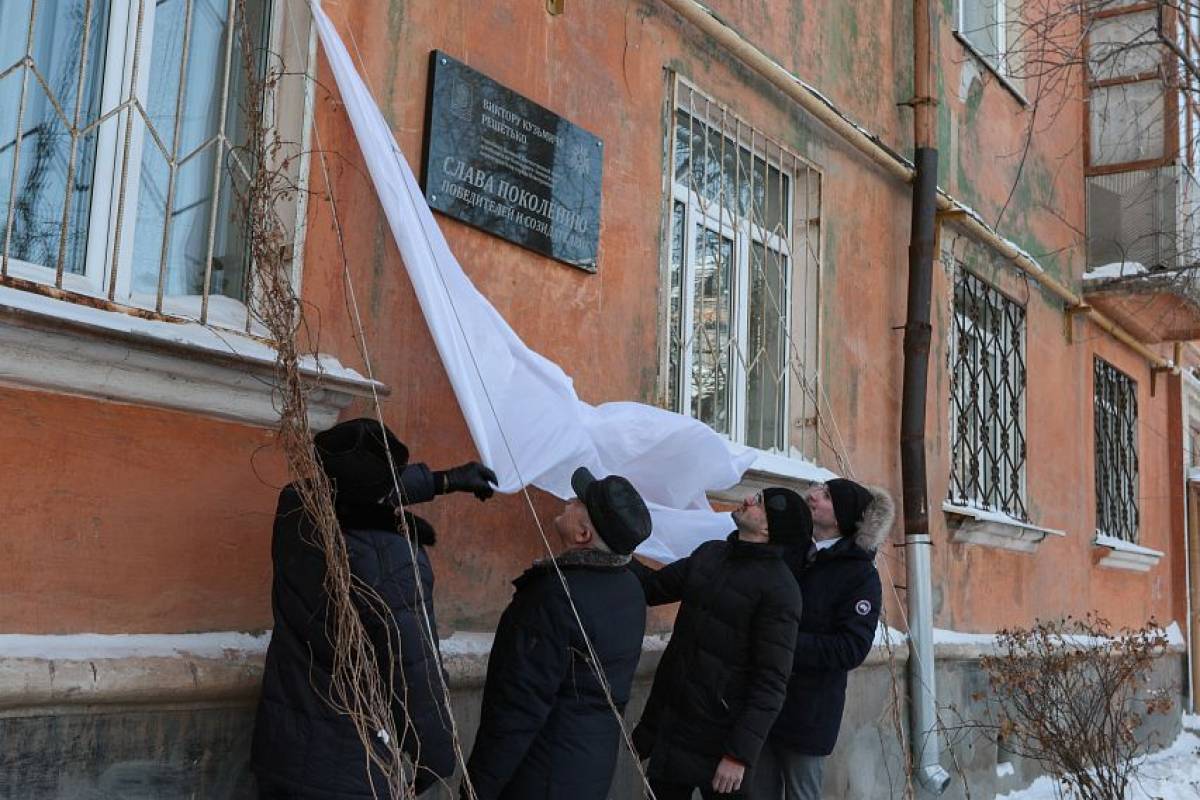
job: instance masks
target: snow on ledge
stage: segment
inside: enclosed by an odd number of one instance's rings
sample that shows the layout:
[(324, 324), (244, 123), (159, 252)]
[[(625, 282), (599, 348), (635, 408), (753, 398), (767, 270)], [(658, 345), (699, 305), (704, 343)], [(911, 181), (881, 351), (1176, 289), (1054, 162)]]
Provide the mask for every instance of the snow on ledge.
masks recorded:
[(1138, 545), (1109, 535), (1097, 534), (1092, 542), (1097, 546), (1113, 550), (1150, 557), (1156, 560), (1162, 557), (1165, 553), (1156, 550)]
[(1027, 529), (1048, 535), (1065, 536), (1065, 532), (1061, 530), (1042, 527), (1023, 521), (1006, 513), (969, 505), (958, 504), (947, 501), (943, 503), (942, 508), (944, 512), (972, 518), (980, 522), (993, 523)]
[(1083, 277), (1084, 281), (1104, 280), (1122, 277), (1127, 277), (1146, 274), (1148, 270), (1143, 264), (1136, 262), (1122, 262), (1109, 263), (1095, 268), (1086, 272)]
[(755, 454), (755, 459), (748, 471), (784, 478), (812, 483), (822, 483), (839, 477), (836, 473), (800, 458), (745, 447), (729, 442), (728, 446), (732, 453), (741, 454), (748, 449)]
[[(59, 299), (7, 286), (0, 286), (0, 310), (65, 322), (100, 333), (115, 334), (142, 341), (151, 346), (155, 344), (180, 346), (214, 355), (235, 357), (241, 360), (269, 366), (275, 363), (275, 349), (265, 342), (232, 330), (226, 330), (188, 320), (176, 322), (147, 318)], [(318, 359), (310, 355), (302, 357), (301, 368), (336, 380), (369, 385), (369, 381), (359, 372), (343, 365), (332, 355), (321, 355)]]
[(72, 660), (96, 660), (187, 656), (220, 659), (235, 653), (253, 656), (265, 654), (270, 638), (270, 632), (255, 635), (238, 632), (214, 632), (190, 634), (94, 634), (90, 633), (62, 635), (0, 634), (0, 657), (7, 659)]

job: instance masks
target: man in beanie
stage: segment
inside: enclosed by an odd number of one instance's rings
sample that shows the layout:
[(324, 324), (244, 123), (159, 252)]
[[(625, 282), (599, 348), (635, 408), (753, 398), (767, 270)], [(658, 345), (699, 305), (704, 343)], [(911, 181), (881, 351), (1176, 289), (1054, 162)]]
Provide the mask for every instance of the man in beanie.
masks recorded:
[[(473, 462), (440, 473), (422, 463), (408, 463), (408, 449), (379, 421), (354, 418), (313, 437), (317, 457), (331, 484), (336, 515), (346, 546), (352, 577), (386, 604), (387, 610), (367, 606), (365, 591), (357, 596), (360, 617), (372, 643), (384, 685), (393, 685), (393, 728), (415, 768), (414, 789), (418, 793), (454, 772), (455, 759), (449, 725), (449, 710), (438, 673), (441, 669), (433, 607), (433, 574), (425, 548), (434, 544), (435, 534), (428, 522), (405, 511), (403, 523), (396, 511), (449, 492), (471, 492), (483, 501), (492, 495), (495, 476), (489, 468)], [(330, 706), (334, 646), (328, 637), (334, 625), (325, 588), (326, 556), (317, 544), (317, 527), (304, 509), (296, 485), (288, 485), (280, 494), (272, 539), (274, 627), (264, 669), (262, 692), (255, 725), (251, 760), (263, 798), (380, 798), (388, 783), (373, 765), (368, 772), (368, 756), (351, 720)], [(376, 746), (387, 746), (385, 730)]]
[(818, 800), (821, 796), (824, 759), (834, 750), (844, 708), (848, 672), (863, 663), (871, 648), (879, 616), (882, 586), (873, 561), (877, 550), (890, 531), (894, 515), (893, 502), (885, 490), (867, 487), (847, 479), (836, 479), (810, 489), (806, 498), (812, 514), (813, 543), (791, 549), (786, 558), (800, 588), (804, 603), (786, 701), (776, 721), (752, 781), (752, 799)]
[(662, 657), (643, 716), (632, 736), (640, 757), (647, 759), (649, 783), (657, 800), (687, 800), (698, 787), (703, 797), (742, 797), (745, 771), (752, 770), (783, 702), (791, 669), (801, 607), (801, 594), (783, 559), (785, 547), (810, 542), (813, 525), (808, 507), (801, 496), (785, 488), (769, 488), (745, 500), (732, 514), (736, 529), (726, 540), (705, 542), (690, 555), (655, 572), (645, 567), (638, 569), (649, 605), (681, 602), (672, 637)]
[[(480, 723), (467, 769), (471, 789), (478, 800), (604, 800), (608, 794), (618, 753), (620, 729), (617, 714), (624, 712), (642, 649), (646, 607), (639, 581), (628, 569), (631, 552), (651, 534), (651, 517), (640, 495), (625, 477), (610, 476), (597, 480), (582, 466), (571, 477), (577, 498), (568, 502), (553, 523), (563, 550), (554, 558), (539, 561), (514, 581), (514, 597), (500, 618), (487, 668)], [(464, 779), (461, 796), (471, 797)]]

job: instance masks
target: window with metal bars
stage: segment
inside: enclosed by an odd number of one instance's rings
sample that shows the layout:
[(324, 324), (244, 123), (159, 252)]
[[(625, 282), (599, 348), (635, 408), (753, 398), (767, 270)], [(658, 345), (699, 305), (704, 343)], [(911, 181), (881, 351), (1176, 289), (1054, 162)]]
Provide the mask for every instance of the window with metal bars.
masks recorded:
[(1137, 543), (1139, 524), (1137, 422), (1138, 418), (1137, 385), (1135, 381), (1097, 356), (1094, 362), (1094, 427), (1095, 449), (1096, 523), (1097, 534)]
[(1023, 521), (1028, 519), (1025, 498), (1025, 465), (1026, 461), (1025, 408), (1026, 367), (1024, 353), (1025, 309), (961, 266), (956, 273), (953, 304), (954, 322), (950, 351), (951, 369), (951, 442), (950, 503), (1001, 513)]
[(239, 153), (249, 127), (245, 117), (245, 93), (261, 78), (280, 18), (273, 0), (3, 0), (0, 4), (0, 136), (0, 278), (26, 280), (126, 305), (249, 330), (253, 279), (236, 194), (250, 167)]
[(671, 141), (667, 314), (666, 393), (671, 408), (701, 420), (733, 440), (763, 450), (816, 459), (816, 354), (820, 219), (820, 174), (812, 165), (741, 120), (726, 107), (705, 96), (681, 78), (675, 78)]

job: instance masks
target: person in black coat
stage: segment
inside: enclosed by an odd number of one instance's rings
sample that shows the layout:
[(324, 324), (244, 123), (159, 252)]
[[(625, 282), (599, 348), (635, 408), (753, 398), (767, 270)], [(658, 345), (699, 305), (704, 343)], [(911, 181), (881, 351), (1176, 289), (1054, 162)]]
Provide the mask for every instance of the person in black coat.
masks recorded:
[[(386, 603), (391, 619), (377, 609), (359, 608), (360, 617), (373, 645), (384, 682), (393, 684), (395, 730), (402, 733), (400, 746), (414, 764), (414, 790), (420, 793), (439, 779), (451, 776), (455, 767), (447, 700), (442, 689), (433, 605), (433, 574), (425, 548), (434, 544), (435, 532), (425, 520), (405, 512), (411, 543), (399, 533), (397, 489), (405, 505), (421, 503), (448, 492), (470, 491), (482, 500), (492, 496), (495, 474), (476, 462), (435, 473), (422, 463), (408, 464), (408, 449), (378, 421), (358, 418), (337, 425), (313, 437), (317, 455), (332, 485), (336, 515), (346, 542), (351, 574)], [(251, 762), (262, 798), (386, 798), (387, 782), (375, 766), (368, 772), (366, 752), (352, 721), (329, 705), (333, 652), (324, 552), (316, 545), (316, 525), (303, 508), (297, 487), (289, 485), (280, 494), (272, 539), (274, 628), (267, 654), (253, 737)]]
[(620, 726), (618, 718), (628, 700), (643, 641), (646, 607), (638, 579), (627, 569), (631, 552), (651, 533), (651, 520), (644, 502), (627, 479), (614, 475), (596, 481), (584, 467), (574, 473), (571, 484), (580, 499), (569, 501), (554, 523), (565, 550), (553, 560), (538, 561), (514, 582), (515, 594), (500, 618), (488, 664), (479, 726), (460, 796), (482, 800), (603, 800), (607, 797), (618, 753)]
[(690, 555), (655, 572), (643, 566), (638, 570), (649, 605), (681, 602), (673, 633), (658, 667), (644, 713), (632, 736), (640, 757), (648, 760), (648, 780), (657, 800), (691, 798), (694, 787), (705, 797), (739, 796), (745, 771), (752, 768), (783, 702), (792, 663), (801, 608), (801, 594), (783, 559), (784, 546), (811, 539), (812, 524), (809, 509), (799, 494), (783, 488), (770, 488), (744, 501), (732, 516), (738, 529), (725, 540), (705, 542)]
[(752, 783), (751, 798), (767, 800), (820, 800), (824, 760), (834, 749), (844, 709), (848, 672), (861, 664), (871, 650), (880, 610), (881, 583), (873, 561), (877, 550), (890, 531), (894, 515), (893, 501), (883, 489), (866, 487), (847, 479), (835, 479), (811, 489), (806, 497), (812, 512), (814, 542), (792, 548), (786, 558), (799, 584), (804, 603), (786, 701), (776, 721)]

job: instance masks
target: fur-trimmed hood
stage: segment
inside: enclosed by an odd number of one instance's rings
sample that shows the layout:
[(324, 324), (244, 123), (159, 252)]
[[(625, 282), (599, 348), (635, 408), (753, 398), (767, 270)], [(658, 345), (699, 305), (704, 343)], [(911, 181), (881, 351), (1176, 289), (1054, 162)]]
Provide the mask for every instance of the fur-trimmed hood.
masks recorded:
[(865, 551), (874, 553), (887, 538), (890, 533), (895, 517), (895, 505), (889, 493), (883, 488), (864, 484), (872, 496), (872, 501), (863, 513), (852, 539), (853, 544)]

